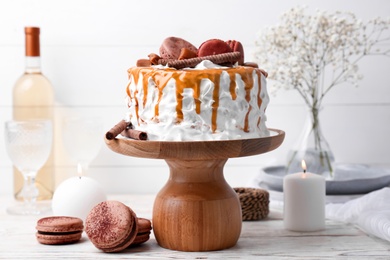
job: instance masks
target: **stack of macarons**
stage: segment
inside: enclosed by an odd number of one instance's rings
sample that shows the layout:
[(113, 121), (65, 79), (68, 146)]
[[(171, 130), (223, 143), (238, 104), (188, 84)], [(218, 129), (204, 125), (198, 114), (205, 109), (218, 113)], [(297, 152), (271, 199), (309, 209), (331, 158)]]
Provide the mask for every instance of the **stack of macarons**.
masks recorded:
[[(150, 220), (143, 218), (138, 218), (132, 209), (119, 201), (105, 201), (98, 204), (91, 210), (86, 219), (85, 224), (85, 231), (89, 239), (96, 247), (104, 252), (119, 252), (131, 246), (139, 245), (149, 240), (152, 228)], [(37, 239), (40, 244), (55, 245), (75, 243), (80, 240), (84, 229), (83, 221), (77, 217), (56, 216), (52, 216), (39, 219), (36, 227), (37, 231), (36, 235)]]

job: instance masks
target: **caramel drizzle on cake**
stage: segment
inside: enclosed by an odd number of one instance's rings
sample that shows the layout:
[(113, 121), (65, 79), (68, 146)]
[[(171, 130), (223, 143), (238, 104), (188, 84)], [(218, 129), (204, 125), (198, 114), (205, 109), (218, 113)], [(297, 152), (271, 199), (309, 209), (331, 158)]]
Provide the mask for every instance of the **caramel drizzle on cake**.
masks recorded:
[[(229, 90), (233, 101), (237, 98), (236, 87), (236, 74), (240, 75), (245, 85), (245, 100), (249, 103), (251, 98), (250, 95), (251, 91), (254, 86), (253, 71), (255, 71), (258, 77), (258, 82), (257, 105), (261, 108), (262, 100), (260, 96), (261, 88), (261, 71), (255, 68), (243, 67), (239, 67), (222, 70), (220, 69), (194, 70), (177, 70), (169, 68), (161, 69), (155, 69), (144, 67), (136, 67), (129, 69), (129, 78), (133, 77), (134, 83), (137, 86), (141, 74), (143, 77), (143, 100), (138, 100), (137, 95), (138, 89), (131, 95), (129, 88), (131, 81), (126, 90), (129, 97), (135, 101), (135, 109), (137, 118), (139, 121), (139, 102), (142, 102), (144, 108), (147, 101), (149, 80), (152, 79), (158, 89), (158, 99), (154, 109), (155, 117), (159, 117), (159, 108), (164, 89), (167, 85), (169, 80), (174, 79), (176, 82), (176, 98), (177, 102), (176, 109), (178, 122), (182, 121), (184, 116), (182, 111), (183, 105), (183, 94), (185, 88), (193, 89), (193, 96), (195, 104), (196, 113), (201, 114), (200, 88), (202, 80), (208, 79), (215, 84), (212, 95), (213, 99), (211, 124), (212, 122), (212, 132), (215, 132), (217, 128), (217, 119), (219, 103), (220, 78), (223, 71), (227, 72), (230, 78)], [(242, 131), (249, 132), (249, 115), (252, 108), (248, 105), (248, 110), (245, 117), (245, 123)], [(260, 118), (256, 124), (260, 125)]]

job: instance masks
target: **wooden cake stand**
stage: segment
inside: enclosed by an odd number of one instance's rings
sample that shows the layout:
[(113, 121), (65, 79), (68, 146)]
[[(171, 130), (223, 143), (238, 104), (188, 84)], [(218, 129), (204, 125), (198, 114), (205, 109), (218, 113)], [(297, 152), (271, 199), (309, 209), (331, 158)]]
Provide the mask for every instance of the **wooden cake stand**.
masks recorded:
[(224, 179), (223, 168), (228, 158), (256, 155), (271, 151), (280, 146), (284, 139), (285, 134), (283, 130), (271, 129), (272, 136), (262, 138), (239, 140), (217, 141), (184, 141), (180, 142), (158, 141), (144, 141), (116, 138), (112, 140), (106, 139), (106, 143), (111, 150), (121, 154), (134, 157), (164, 159), (170, 168), (170, 178), (157, 195), (154, 203), (152, 224), (155, 236), (159, 245), (165, 248), (182, 251), (202, 251), (221, 250), (234, 246), (239, 239), (242, 223), (241, 206), (237, 195)]

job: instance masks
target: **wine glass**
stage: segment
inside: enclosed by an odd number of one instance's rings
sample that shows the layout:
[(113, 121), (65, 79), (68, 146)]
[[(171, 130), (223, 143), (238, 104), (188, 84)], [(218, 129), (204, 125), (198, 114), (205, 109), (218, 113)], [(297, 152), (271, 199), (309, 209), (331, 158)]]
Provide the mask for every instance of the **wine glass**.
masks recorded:
[(87, 171), (90, 163), (97, 155), (100, 150), (103, 140), (103, 123), (102, 118), (98, 117), (75, 116), (64, 118), (63, 123), (63, 140), (65, 149), (73, 160), (76, 161), (78, 169), (78, 174)]
[(51, 151), (53, 131), (51, 121), (47, 120), (32, 120), (28, 121), (9, 121), (5, 122), (5, 143), (7, 152), (13, 164), (22, 174), (24, 178), (24, 183), (21, 195), (24, 203), (7, 208), (7, 212), (11, 214), (24, 215), (36, 215), (50, 209), (48, 206), (44, 207), (36, 203), (39, 192), (35, 185), (35, 178), (38, 171), (44, 164), (47, 160)]

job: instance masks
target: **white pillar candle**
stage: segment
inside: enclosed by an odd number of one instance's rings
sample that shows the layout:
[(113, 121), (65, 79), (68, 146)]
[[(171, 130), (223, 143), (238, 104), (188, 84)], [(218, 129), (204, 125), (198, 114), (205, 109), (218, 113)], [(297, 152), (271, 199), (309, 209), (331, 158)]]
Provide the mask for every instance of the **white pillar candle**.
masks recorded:
[(101, 185), (95, 180), (89, 177), (83, 176), (79, 176), (75, 177), (72, 177), (62, 182), (56, 190), (55, 190), (52, 201), (52, 206), (53, 214), (57, 216), (68, 216), (77, 217), (85, 221), (86, 218), (89, 212), (94, 206), (103, 201), (107, 199), (105, 192)]
[(317, 231), (325, 228), (325, 205), (326, 187), (325, 178), (316, 174), (306, 172), (306, 166), (303, 160), (302, 164), (303, 172), (286, 175), (283, 181), (284, 205), (284, 225), (286, 229), (294, 231)]

